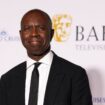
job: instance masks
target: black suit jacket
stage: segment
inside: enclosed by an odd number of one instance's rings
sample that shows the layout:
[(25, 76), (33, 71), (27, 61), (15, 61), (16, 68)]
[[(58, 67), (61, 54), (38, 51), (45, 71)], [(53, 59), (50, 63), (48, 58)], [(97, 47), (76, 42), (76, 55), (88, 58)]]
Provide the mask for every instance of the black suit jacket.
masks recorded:
[[(90, 90), (88, 80), (86, 73), (84, 69), (61, 58), (54, 54), (53, 62), (52, 63), (50, 72), (48, 80), (45, 94), (44, 105), (92, 105), (92, 99)], [(25, 87), (26, 69), (26, 62), (23, 62), (2, 76), (0, 82), (0, 105), (25, 105)]]

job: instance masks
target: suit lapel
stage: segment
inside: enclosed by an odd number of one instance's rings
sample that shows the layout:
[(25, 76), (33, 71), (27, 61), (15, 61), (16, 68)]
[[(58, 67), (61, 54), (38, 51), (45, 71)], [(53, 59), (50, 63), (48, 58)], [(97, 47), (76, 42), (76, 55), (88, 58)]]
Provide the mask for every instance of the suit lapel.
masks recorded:
[(56, 99), (57, 92), (59, 88), (60, 87), (62, 82), (64, 78), (64, 74), (60, 72), (59, 72), (61, 68), (60, 67), (59, 61), (57, 56), (54, 54), (53, 62), (52, 63), (50, 72), (48, 80), (45, 94), (44, 105), (53, 105), (54, 104), (54, 100)]

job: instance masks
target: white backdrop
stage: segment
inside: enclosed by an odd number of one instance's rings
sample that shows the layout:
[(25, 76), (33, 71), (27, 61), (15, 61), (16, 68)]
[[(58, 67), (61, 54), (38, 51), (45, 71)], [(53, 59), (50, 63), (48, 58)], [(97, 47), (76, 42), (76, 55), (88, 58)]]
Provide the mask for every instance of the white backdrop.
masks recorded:
[[(57, 15), (58, 16), (59, 16), (67, 21), (68, 21), (69, 33), (68, 37), (64, 40), (64, 37), (67, 36), (64, 32), (62, 36), (59, 36), (60, 40), (59, 41), (54, 39), (53, 40), (51, 44), (52, 44), (52, 50), (53, 50), (60, 56), (72, 62), (81, 66), (86, 69), (88, 75), (92, 93), (93, 97), (93, 101), (94, 105), (105, 105), (105, 63), (104, 65), (105, 59), (105, 7), (105, 0), (51, 0), (22, 0), (0, 0), (0, 76), (9, 70), (13, 67), (26, 59), (26, 51), (23, 47), (21, 43), (19, 35), (20, 23), (21, 18), (25, 12), (26, 12), (31, 9), (36, 8), (37, 8), (41, 9), (45, 11), (54, 19), (54, 15), (58, 19)], [(67, 31), (67, 27), (64, 27), (64, 30)], [(69, 19), (66, 17), (69, 16)], [(60, 25), (63, 27), (63, 24)], [(57, 32), (60, 33), (61, 35), (61, 32)], [(59, 20), (56, 21), (59, 22)]]

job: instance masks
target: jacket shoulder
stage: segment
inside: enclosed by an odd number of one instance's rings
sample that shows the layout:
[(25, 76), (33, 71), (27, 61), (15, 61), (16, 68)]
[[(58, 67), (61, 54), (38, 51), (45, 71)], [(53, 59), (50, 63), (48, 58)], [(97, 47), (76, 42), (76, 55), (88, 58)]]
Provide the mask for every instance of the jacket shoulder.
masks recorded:
[(56, 61), (56, 63), (60, 66), (58, 68), (60, 69), (58, 71), (63, 74), (64, 74), (69, 78), (70, 78), (75, 81), (79, 81), (83, 79), (87, 81), (88, 81), (88, 77), (85, 69), (80, 66), (65, 59), (57, 56)]
[(3, 78), (14, 76), (17, 75), (23, 71), (24, 71), (24, 70), (26, 67), (26, 61), (23, 62), (17, 65), (4, 74), (0, 77)]
[(56, 63), (60, 65), (60, 69), (61, 68), (63, 72), (68, 73), (73, 73), (75, 74), (78, 73), (76, 74), (81, 73), (85, 73), (86, 71), (84, 68), (74, 63), (72, 63), (72, 62), (65, 59), (61, 57), (56, 56), (55, 59), (56, 57)]

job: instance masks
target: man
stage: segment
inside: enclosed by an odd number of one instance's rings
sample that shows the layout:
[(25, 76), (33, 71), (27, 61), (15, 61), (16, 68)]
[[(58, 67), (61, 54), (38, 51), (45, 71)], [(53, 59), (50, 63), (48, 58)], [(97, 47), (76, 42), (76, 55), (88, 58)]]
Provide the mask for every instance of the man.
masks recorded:
[[(20, 34), (23, 45), (26, 48), (28, 57), (26, 62), (24, 62), (15, 67), (2, 76), (0, 82), (0, 105), (92, 105), (92, 99), (90, 90), (88, 80), (86, 73), (84, 69), (70, 62), (59, 57), (53, 52), (50, 49), (50, 43), (52, 39), (54, 31), (52, 28), (52, 23), (50, 17), (44, 12), (42, 10), (34, 9), (35, 10), (28, 11), (23, 17), (21, 21), (21, 27)], [(40, 64), (37, 68), (39, 73), (38, 76), (37, 82), (31, 84), (33, 72), (34, 64), (34, 63), (39, 62), (40, 62)], [(36, 95), (34, 100), (37, 100), (36, 104), (30, 104), (30, 100), (33, 98), (30, 98), (30, 94), (34, 94), (32, 93), (37, 92), (33, 95)], [(31, 86), (35, 84), (37, 88), (38, 87), (37, 91), (31, 92)]]

